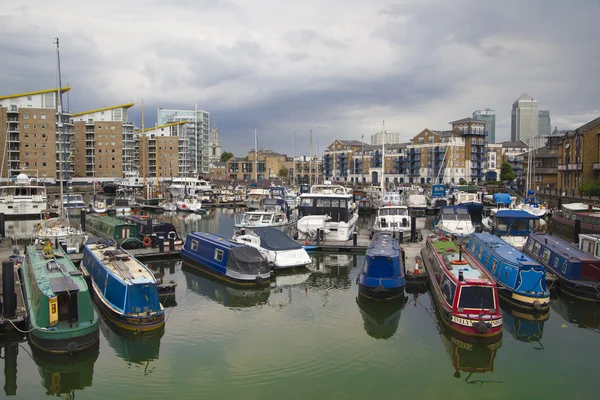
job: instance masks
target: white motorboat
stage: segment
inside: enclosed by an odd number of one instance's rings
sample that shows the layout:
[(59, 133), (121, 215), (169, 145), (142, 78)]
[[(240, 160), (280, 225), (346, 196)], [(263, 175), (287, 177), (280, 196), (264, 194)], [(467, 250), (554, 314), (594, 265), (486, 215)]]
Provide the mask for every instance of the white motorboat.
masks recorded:
[(358, 209), (353, 202), (352, 195), (342, 185), (316, 185), (311, 188), (311, 193), (300, 194), (299, 215), (299, 219), (297, 223), (297, 230), (304, 237), (312, 240), (317, 238), (317, 232), (322, 232), (323, 239), (327, 240), (346, 241), (350, 239), (355, 229), (358, 218)]
[(425, 195), (421, 194), (409, 194), (407, 201), (407, 205), (410, 211), (411, 215), (417, 215), (415, 214), (424, 215), (427, 208), (427, 199)]
[(46, 189), (43, 185), (38, 185), (39, 181), (35, 178), (30, 178), (25, 174), (19, 174), (16, 178), (12, 178), (9, 185), (0, 187), (0, 213), (6, 214), (7, 219), (32, 219), (40, 216), (43, 210), (47, 209), (47, 200)]
[(188, 196), (182, 199), (176, 201), (176, 206), (178, 211), (187, 212), (199, 212), (202, 208), (202, 203), (197, 197), (193, 196)]
[(489, 216), (482, 219), (482, 227), (487, 231), (500, 237), (506, 242), (518, 250), (522, 250), (528, 236), (532, 233), (540, 229), (541, 226), (545, 225), (545, 221), (541, 220), (536, 216), (524, 210), (516, 209), (492, 209)]
[(170, 212), (177, 211), (177, 207), (176, 204), (173, 203), (166, 200), (164, 200), (160, 202), (159, 205), (165, 212)]
[(400, 193), (396, 192), (386, 192), (383, 196), (380, 201), (379, 207), (390, 206), (398, 206), (403, 205), (404, 201), (404, 198)]
[(441, 208), (439, 220), (435, 228), (441, 233), (445, 235), (451, 235), (458, 238), (467, 237), (471, 235), (475, 232), (475, 228), (472, 223), (468, 208), (465, 206), (447, 206)]
[(276, 228), (283, 231), (290, 224), (285, 212), (278, 210), (266, 210), (264, 211), (248, 211), (241, 214), (236, 214), (234, 217), (234, 229), (238, 231), (244, 229), (252, 230), (258, 228), (265, 228), (269, 227)]
[(89, 202), (88, 207), (89, 212), (96, 213), (103, 213), (107, 212), (107, 207), (106, 202), (100, 200), (96, 200), (96, 201), (93, 200)]
[(294, 191), (290, 189), (288, 189), (286, 193), (286, 195), (285, 199), (287, 203), (290, 210), (295, 210), (298, 206), (298, 197)]
[(35, 238), (38, 240), (48, 239), (53, 243), (57, 242), (66, 244), (66, 251), (68, 254), (80, 252), (88, 237), (85, 232), (70, 225), (68, 220), (59, 218), (51, 218), (46, 220), (42, 220), (38, 223)]
[(175, 198), (179, 198), (184, 197), (189, 194), (190, 195), (194, 195), (199, 192), (207, 190), (211, 190), (211, 184), (207, 181), (202, 179), (198, 179), (190, 177), (174, 177), (169, 188), (171, 195)]
[(246, 205), (249, 210), (255, 210), (260, 208), (261, 201), (265, 198), (269, 197), (269, 189), (260, 189), (254, 188), (249, 191), (245, 200)]
[(373, 232), (410, 232), (411, 228), (411, 222), (407, 206), (385, 206), (378, 209), (373, 228)]
[[(80, 210), (86, 208), (85, 203), (81, 194), (72, 193), (68, 194), (63, 194), (63, 208), (66, 209), (75, 210), (79, 209)], [(60, 203), (60, 199), (54, 200), (53, 207), (61, 209)]]
[(255, 248), (259, 251), (276, 270), (291, 268), (305, 267), (312, 262), (311, 258), (303, 247), (284, 233), (277, 229), (273, 228), (267, 228), (256, 231), (251, 231), (243, 235), (234, 236), (235, 241), (246, 244)]
[(131, 213), (134, 204), (133, 200), (125, 189), (118, 189), (116, 198), (114, 200), (113, 204), (109, 205), (107, 209), (109, 212), (113, 212), (118, 215), (126, 215)]

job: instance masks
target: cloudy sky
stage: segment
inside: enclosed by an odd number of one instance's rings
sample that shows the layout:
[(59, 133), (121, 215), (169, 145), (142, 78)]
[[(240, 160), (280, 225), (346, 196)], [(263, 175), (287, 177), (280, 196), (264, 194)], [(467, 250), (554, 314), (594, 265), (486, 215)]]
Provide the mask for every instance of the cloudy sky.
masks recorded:
[(510, 104), (525, 91), (535, 98), (542, 109), (551, 109), (552, 124), (560, 129), (574, 128), (600, 115), (600, 54), (598, 20), (600, 1), (514, 0), (491, 1), (433, 0), (380, 1), (306, 0), (299, 2), (275, 0), (107, 0), (96, 2), (51, 0), (27, 2), (0, 0), (0, 95), (57, 87), (54, 37), (60, 37), (63, 82), (71, 84), (70, 109), (75, 112), (135, 101), (130, 118), (141, 125), (141, 98), (145, 100), (145, 125), (155, 124), (157, 107), (193, 108), (195, 103), (216, 121), (224, 149), (241, 156), (253, 146), (254, 127), (259, 131), (259, 146), (293, 155), (292, 113), (295, 109), (297, 155), (309, 153), (309, 130), (313, 130), (315, 150), (318, 141), (320, 151), (335, 138), (360, 139), (384, 128), (409, 138), (425, 128), (447, 130), (449, 121), (470, 116), (473, 110), (487, 107), (497, 110), (497, 139), (506, 141), (510, 135)]

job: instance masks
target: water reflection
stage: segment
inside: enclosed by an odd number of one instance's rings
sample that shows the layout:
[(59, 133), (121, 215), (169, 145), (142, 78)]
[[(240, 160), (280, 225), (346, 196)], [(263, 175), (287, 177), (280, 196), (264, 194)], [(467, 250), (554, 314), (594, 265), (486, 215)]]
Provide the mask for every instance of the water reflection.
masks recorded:
[(226, 307), (243, 308), (266, 304), (270, 295), (270, 289), (244, 289), (232, 287), (185, 263), (183, 263), (181, 268), (186, 279), (187, 288), (203, 296), (219, 303)]
[(566, 295), (559, 293), (556, 299), (551, 299), (551, 306), (565, 321), (576, 324), (577, 327), (590, 330), (597, 332), (600, 332), (600, 308), (598, 304), (593, 302), (576, 300)]
[(502, 300), (500, 303), (503, 316), (503, 322), (504, 330), (509, 332), (514, 338), (520, 341), (529, 343), (532, 342), (538, 342), (536, 349), (544, 349), (540, 341), (541, 341), (543, 335), (544, 323), (549, 319), (549, 312), (539, 313), (533, 313), (523, 312), (518, 309), (513, 307), (508, 303)]
[(319, 253), (310, 255), (313, 260), (311, 269), (313, 272), (310, 276), (307, 281), (310, 286), (321, 288), (325, 288), (346, 289), (350, 287), (352, 283), (350, 275), (351, 270), (361, 261), (364, 256), (359, 256), (355, 254), (336, 254)]
[(407, 302), (408, 298), (404, 295), (403, 297), (390, 301), (384, 301), (380, 302), (358, 296), (357, 301), (363, 320), (363, 326), (366, 333), (370, 336), (376, 339), (387, 339), (393, 336), (396, 332), (399, 324), (401, 313)]
[(106, 340), (117, 356), (123, 359), (130, 366), (135, 364), (144, 366), (144, 375), (151, 373), (153, 368), (150, 367), (151, 361), (159, 359), (160, 341), (165, 332), (164, 327), (155, 331), (140, 333), (133, 331), (120, 328), (104, 318), (100, 318), (100, 329)]
[(465, 379), (465, 383), (482, 385), (485, 383), (501, 383), (500, 381), (476, 379), (480, 376), (473, 376), (473, 374), (483, 374), (494, 371), (494, 363), (497, 351), (502, 345), (501, 339), (493, 343), (475, 342), (466, 342), (447, 328), (442, 328), (440, 332), (440, 337), (449, 355), (454, 369), (453, 376), (456, 378), (462, 378), (466, 374)]
[(41, 351), (33, 346), (31, 347), (33, 358), (37, 365), (39, 373), (41, 377), (41, 384), (46, 390), (46, 395), (75, 399), (75, 391), (84, 389), (92, 386), (94, 366), (99, 354), (99, 346), (97, 345), (84, 351), (71, 355), (57, 355), (51, 354)]
[[(170, 282), (174, 282), (176, 271), (181, 270), (182, 260), (156, 260), (145, 263), (146, 266), (152, 270), (159, 279), (166, 283)], [(163, 292), (159, 291), (161, 304), (166, 308), (177, 306), (176, 296), (177, 290), (177, 286), (171, 290), (166, 290)]]
[(0, 336), (0, 357), (3, 361), (4, 367), (4, 391), (6, 396), (14, 396), (17, 392), (17, 361), (19, 352), (21, 348), (21, 343), (25, 343), (26, 339), (25, 335), (15, 330), (9, 330), (3, 332)]

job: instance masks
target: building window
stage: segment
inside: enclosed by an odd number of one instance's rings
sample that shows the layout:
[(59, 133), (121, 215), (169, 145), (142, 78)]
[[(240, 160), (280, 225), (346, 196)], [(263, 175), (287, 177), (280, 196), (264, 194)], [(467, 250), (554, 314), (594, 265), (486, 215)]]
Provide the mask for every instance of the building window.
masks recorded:
[(29, 114), (28, 113), (24, 113), (23, 116), (24, 119), (29, 119)]

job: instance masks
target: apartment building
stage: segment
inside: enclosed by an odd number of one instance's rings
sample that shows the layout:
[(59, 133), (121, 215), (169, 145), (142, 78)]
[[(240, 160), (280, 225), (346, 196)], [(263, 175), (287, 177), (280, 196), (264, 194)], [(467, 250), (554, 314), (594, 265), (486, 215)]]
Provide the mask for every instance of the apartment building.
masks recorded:
[[(72, 151), (73, 127), (72, 117), (70, 113), (60, 107), (62, 103), (58, 95), (59, 90), (54, 89), (0, 96), (0, 142), (4, 143), (0, 176), (6, 178), (14, 177), (22, 172), (52, 181), (61, 179), (73, 174)], [(69, 91), (70, 87), (62, 88), (61, 94)]]
[(173, 123), (149, 128), (136, 132), (136, 153), (139, 158), (140, 175), (150, 179), (152, 178), (161, 180), (181, 176), (193, 176), (191, 171), (186, 171), (180, 167), (180, 162), (186, 162), (183, 158), (186, 152), (187, 144), (188, 139), (184, 133), (185, 120)]
[(134, 124), (128, 120), (128, 110), (135, 104), (130, 103), (93, 110), (73, 114), (74, 128), (74, 156), (73, 156), (75, 176), (80, 177), (94, 177), (101, 178), (134, 176), (138, 169), (135, 163), (135, 147)]
[(580, 185), (584, 183), (600, 180), (600, 117), (591, 121), (572, 131), (567, 131), (557, 145), (558, 165), (558, 180), (557, 185), (564, 191), (578, 190)]

